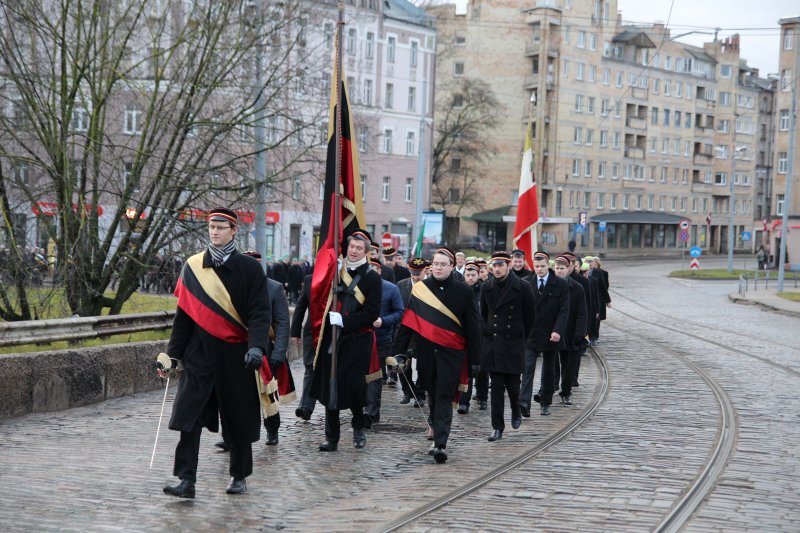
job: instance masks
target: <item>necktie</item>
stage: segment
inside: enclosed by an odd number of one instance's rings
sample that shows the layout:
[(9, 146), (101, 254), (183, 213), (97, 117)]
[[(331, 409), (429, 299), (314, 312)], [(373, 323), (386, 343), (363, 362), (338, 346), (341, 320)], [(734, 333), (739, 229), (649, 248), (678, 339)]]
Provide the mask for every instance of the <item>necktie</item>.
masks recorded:
[(538, 289), (540, 292), (543, 288), (544, 284), (544, 278), (539, 278), (539, 282)]

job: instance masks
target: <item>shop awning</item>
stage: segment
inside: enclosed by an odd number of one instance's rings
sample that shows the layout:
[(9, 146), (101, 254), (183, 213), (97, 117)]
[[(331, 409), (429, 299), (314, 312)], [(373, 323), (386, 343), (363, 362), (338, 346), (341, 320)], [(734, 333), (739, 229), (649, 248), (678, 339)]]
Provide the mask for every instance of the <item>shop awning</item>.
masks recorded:
[(635, 211), (635, 212), (604, 213), (590, 217), (589, 221), (595, 223), (599, 222), (614, 223), (637, 224), (678, 224), (687, 217), (658, 212)]
[(480, 212), (474, 213), (473, 215), (464, 217), (465, 220), (478, 222), (493, 223), (504, 223), (503, 217), (507, 215), (513, 206), (510, 204), (505, 206), (500, 207)]

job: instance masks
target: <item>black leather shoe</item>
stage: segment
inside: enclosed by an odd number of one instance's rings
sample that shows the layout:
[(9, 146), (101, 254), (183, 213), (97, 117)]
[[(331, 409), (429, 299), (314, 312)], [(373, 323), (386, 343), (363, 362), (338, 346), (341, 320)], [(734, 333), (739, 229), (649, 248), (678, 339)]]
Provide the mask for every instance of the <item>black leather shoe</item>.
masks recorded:
[(526, 404), (520, 403), (520, 407), (519, 405), (521, 415), (526, 418), (530, 418), (530, 407)]
[(366, 436), (364, 429), (360, 429), (358, 430), (354, 430), (354, 438), (353, 436), (354, 444), (354, 448), (361, 449), (365, 447), (367, 441)]
[(541, 400), (541, 395), (537, 393), (537, 394), (534, 395), (534, 401), (537, 403), (541, 403), (542, 399)]
[(467, 414), (469, 410), (469, 405), (467, 404), (460, 404), (457, 410), (458, 415), (459, 414)]
[(544, 416), (550, 415), (550, 409), (548, 405), (542, 405), (541, 408), (541, 415)]
[(338, 447), (338, 443), (327, 440), (326, 440), (319, 445), (319, 451), (326, 452), (331, 452), (336, 451)]
[(437, 447), (434, 450), (433, 455), (434, 459), (437, 464), (441, 464), (445, 463), (447, 459), (447, 455), (444, 449), (445, 448)]
[(487, 402), (485, 401), (479, 401), (479, 410), (486, 410), (487, 408)]
[(404, 394), (403, 398), (401, 399), (400, 404), (409, 404), (411, 400), (411, 395), (407, 394)]
[(226, 490), (226, 494), (243, 494), (246, 490), (246, 484), (245, 479), (232, 478)]
[(222, 451), (229, 451), (229, 447), (225, 441), (223, 440), (222, 440), (216, 443), (214, 445)]
[(414, 405), (412, 406), (422, 408), (425, 406), (425, 401), (424, 399), (414, 400)]
[(519, 412), (515, 413), (512, 412), (512, 416), (511, 423), (512, 428), (516, 430), (517, 429), (521, 426), (522, 420), (521, 416)]
[(489, 436), (487, 440), (491, 442), (493, 442), (502, 439), (502, 430), (496, 429), (494, 429), (493, 433)]
[(277, 431), (273, 432), (268, 430), (267, 433), (267, 437), (265, 443), (267, 445), (276, 445), (279, 443), (279, 439)]
[(310, 413), (307, 409), (301, 408), (297, 408), (295, 412), (296, 417), (300, 418), (306, 421), (310, 420), (311, 416), (311, 411)]
[(568, 395), (561, 397), (562, 404), (567, 406), (572, 405), (571, 399), (572, 398)]
[(163, 492), (166, 494), (182, 498), (193, 499), (195, 498), (195, 483), (188, 480), (182, 480), (178, 485), (172, 486), (167, 485), (163, 488)]

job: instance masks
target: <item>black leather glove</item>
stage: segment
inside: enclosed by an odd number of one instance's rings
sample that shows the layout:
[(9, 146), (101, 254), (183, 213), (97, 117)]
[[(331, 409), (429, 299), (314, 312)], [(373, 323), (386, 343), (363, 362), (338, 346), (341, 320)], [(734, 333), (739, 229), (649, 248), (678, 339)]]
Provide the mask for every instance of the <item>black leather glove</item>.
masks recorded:
[(480, 365), (471, 365), (470, 370), (470, 378), (476, 378), (478, 375), (480, 371)]
[(574, 344), (577, 346), (582, 346), (584, 342), (584, 337), (578, 336), (577, 335), (574, 339)]
[(285, 357), (276, 356), (275, 354), (271, 354), (273, 355), (268, 359), (270, 368), (273, 372), (277, 371), (285, 362)]
[(258, 370), (262, 364), (263, 354), (260, 348), (256, 347), (251, 347), (245, 355), (244, 360), (245, 368), (248, 370)]

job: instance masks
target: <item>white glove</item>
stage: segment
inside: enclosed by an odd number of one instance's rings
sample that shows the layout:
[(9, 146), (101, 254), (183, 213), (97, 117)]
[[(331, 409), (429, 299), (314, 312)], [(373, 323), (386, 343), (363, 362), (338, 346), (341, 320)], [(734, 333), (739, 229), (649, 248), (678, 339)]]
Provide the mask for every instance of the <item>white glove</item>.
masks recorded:
[(330, 324), (336, 326), (343, 327), (343, 321), (342, 316), (340, 313), (336, 312), (329, 312), (329, 318)]

